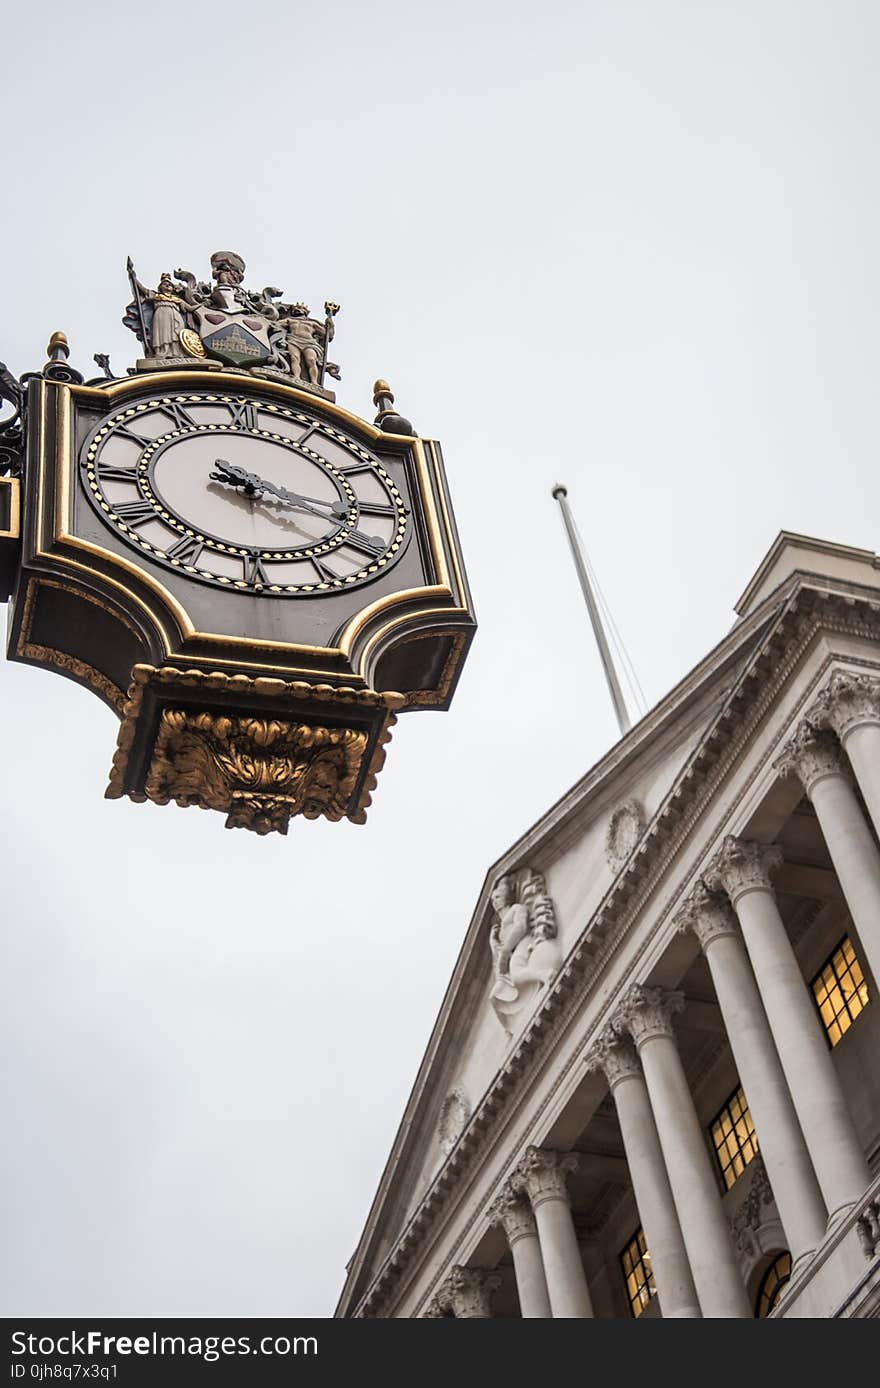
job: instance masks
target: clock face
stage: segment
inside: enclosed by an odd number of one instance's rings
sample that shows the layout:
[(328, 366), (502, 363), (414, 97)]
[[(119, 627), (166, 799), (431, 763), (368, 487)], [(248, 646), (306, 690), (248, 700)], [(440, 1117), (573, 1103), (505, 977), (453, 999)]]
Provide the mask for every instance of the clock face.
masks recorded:
[(412, 524), (401, 493), (378, 458), (339, 428), (288, 406), (230, 395), (201, 392), (162, 396), (130, 406), (107, 418), (84, 445), (80, 465), (84, 489), (101, 518), (131, 545), (157, 562), (212, 585), (275, 597), (328, 594), (373, 581), (402, 555)]

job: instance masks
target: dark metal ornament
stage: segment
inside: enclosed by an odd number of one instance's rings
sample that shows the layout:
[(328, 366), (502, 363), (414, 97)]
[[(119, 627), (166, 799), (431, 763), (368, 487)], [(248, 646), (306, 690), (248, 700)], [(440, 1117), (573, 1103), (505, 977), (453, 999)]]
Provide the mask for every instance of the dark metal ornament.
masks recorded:
[[(246, 290), (243, 259), (232, 251), (211, 256), (212, 285), (184, 270), (162, 275), (152, 291), (128, 268), (133, 297), (124, 321), (144, 344), (145, 356), (115, 379), (106, 353), (93, 358), (104, 374), (83, 384), (63, 333), (53, 334), (43, 370), (16, 377), (0, 363), (0, 397), (11, 409), (0, 423), (0, 598), (10, 598), (8, 658), (56, 671), (94, 691), (121, 719), (107, 796), (211, 808), (225, 813), (227, 826), (284, 833), (292, 816), (363, 822), (397, 714), (410, 708), (447, 708), (476, 629), (438, 443), (417, 438), (384, 382), (376, 382), (376, 425), (340, 409), (322, 381), (340, 370), (326, 359), (338, 306), (327, 301), (324, 322), (311, 319), (306, 304), (282, 302), (280, 289)], [(239, 332), (256, 340), (260, 364), (219, 359)]]

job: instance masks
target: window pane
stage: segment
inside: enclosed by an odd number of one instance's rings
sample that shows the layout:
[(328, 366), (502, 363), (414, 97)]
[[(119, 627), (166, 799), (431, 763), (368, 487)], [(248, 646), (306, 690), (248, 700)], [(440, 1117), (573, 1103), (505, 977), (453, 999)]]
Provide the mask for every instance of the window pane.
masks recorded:
[(647, 1249), (643, 1230), (639, 1228), (620, 1255), (620, 1262), (623, 1273), (631, 1315), (638, 1318), (656, 1292), (650, 1269), (650, 1256)]
[(812, 981), (812, 990), (826, 1034), (832, 1047), (838, 1043), (868, 1002), (869, 996), (862, 969), (851, 938), (846, 935)]
[(710, 1130), (725, 1188), (730, 1189), (752, 1159), (758, 1149), (753, 1122), (744, 1091), (740, 1086), (728, 1099), (724, 1107), (711, 1124)]

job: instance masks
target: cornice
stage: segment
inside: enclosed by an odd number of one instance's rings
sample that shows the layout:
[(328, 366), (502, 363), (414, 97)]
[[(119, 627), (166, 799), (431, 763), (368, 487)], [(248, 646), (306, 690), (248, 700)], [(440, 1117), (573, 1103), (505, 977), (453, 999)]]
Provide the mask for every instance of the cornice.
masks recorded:
[[(854, 595), (852, 585), (827, 581), (821, 590), (791, 581), (788, 599), (770, 615), (763, 605), (734, 629), (739, 639), (747, 626), (762, 637), (700, 743), (676, 779), (636, 849), (575, 943), (547, 996), (495, 1077), (454, 1149), (426, 1191), (394, 1245), (356, 1303), (349, 1301), (344, 1288), (337, 1314), (360, 1316), (381, 1315), (404, 1271), (447, 1202), (506, 1121), (514, 1095), (523, 1089), (571, 1020), (582, 1012), (583, 999), (616, 950), (630, 923), (665, 874), (680, 845), (698, 821), (702, 807), (725, 778), (750, 730), (761, 722), (778, 689), (784, 685), (813, 637), (821, 630), (843, 631), (880, 640), (880, 595), (871, 588)], [(418, 1101), (416, 1089), (388, 1163), (362, 1239), (358, 1265), (353, 1264), (347, 1286), (352, 1287), (368, 1253), (392, 1176), (399, 1170), (402, 1142), (413, 1129), (412, 1100)], [(443, 1035), (436, 1033), (420, 1071), (417, 1089), (422, 1091)], [(455, 994), (468, 960), (465, 944), (447, 993), (447, 1000)], [(491, 869), (487, 881), (514, 859), (513, 851)], [(551, 832), (553, 811), (541, 822)], [(565, 1068), (566, 1073), (578, 1058), (573, 1056)], [(484, 1217), (480, 1209), (469, 1222)]]

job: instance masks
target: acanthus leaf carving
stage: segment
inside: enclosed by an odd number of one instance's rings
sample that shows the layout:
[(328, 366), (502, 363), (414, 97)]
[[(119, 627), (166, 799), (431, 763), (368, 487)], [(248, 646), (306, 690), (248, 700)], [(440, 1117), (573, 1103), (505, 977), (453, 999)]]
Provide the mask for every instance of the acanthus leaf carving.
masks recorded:
[(855, 727), (865, 724), (880, 724), (880, 680), (872, 676), (858, 674), (837, 669), (832, 675), (827, 685), (820, 693), (806, 714), (806, 720), (814, 729), (832, 729), (842, 741)]
[(452, 1314), (456, 1318), (491, 1318), (491, 1297), (501, 1284), (501, 1276), (497, 1273), (478, 1268), (470, 1268), (460, 1265), (455, 1265), (429, 1305), (427, 1314), (432, 1317)]
[(673, 920), (680, 932), (693, 931), (704, 951), (712, 941), (722, 937), (738, 934), (737, 920), (729, 899), (723, 892), (710, 890), (703, 881), (698, 881)]
[(513, 1188), (526, 1194), (534, 1207), (548, 1199), (558, 1199), (568, 1202), (567, 1176), (579, 1166), (578, 1153), (561, 1153), (532, 1145), (527, 1148), (511, 1179)]
[(842, 774), (842, 768), (839, 744), (834, 733), (814, 726), (804, 719), (798, 726), (794, 734), (785, 745), (781, 754), (772, 763), (780, 776), (795, 776), (801, 783), (808, 796), (816, 782), (823, 778)]
[(741, 839), (728, 834), (724, 840), (703, 878), (710, 891), (725, 891), (733, 904), (749, 890), (772, 891), (771, 876), (784, 860), (780, 846)]
[(657, 987), (634, 984), (624, 995), (615, 1012), (612, 1025), (618, 1034), (628, 1032), (638, 1048), (647, 1041), (660, 1036), (673, 1037), (672, 1015), (684, 1009), (684, 995), (679, 991), (670, 991)]
[(609, 1025), (602, 1033), (587, 1053), (585, 1060), (586, 1068), (591, 1071), (603, 1071), (612, 1091), (624, 1079), (642, 1075), (641, 1065), (630, 1040)]
[(144, 787), (147, 798), (159, 804), (197, 805), (227, 813), (227, 827), (245, 827), (263, 835), (274, 830), (286, 834), (290, 818), (295, 814), (339, 820), (347, 813), (367, 745), (368, 733), (350, 728), (330, 728), (270, 718), (226, 716), (212, 712), (165, 708), (162, 712), (149, 772)]
[(489, 1223), (503, 1227), (511, 1247), (519, 1238), (536, 1235), (537, 1231), (534, 1213), (525, 1194), (512, 1180), (508, 1180), (487, 1211)]

